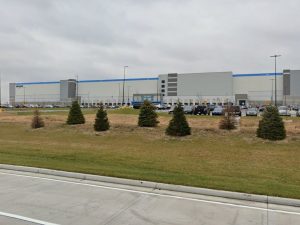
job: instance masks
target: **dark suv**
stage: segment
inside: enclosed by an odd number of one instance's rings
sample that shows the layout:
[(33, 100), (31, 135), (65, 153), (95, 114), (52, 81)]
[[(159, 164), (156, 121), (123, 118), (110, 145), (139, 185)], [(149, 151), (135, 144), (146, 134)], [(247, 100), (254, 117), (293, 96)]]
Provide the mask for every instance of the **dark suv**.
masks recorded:
[(227, 106), (229, 107), (225, 107), (225, 111), (226, 113), (228, 112), (232, 114), (233, 115), (237, 116), (241, 116), (242, 113), (241, 112), (240, 106)]
[(195, 107), (194, 111), (194, 115), (207, 115), (208, 111), (207, 107), (203, 105), (199, 105)]

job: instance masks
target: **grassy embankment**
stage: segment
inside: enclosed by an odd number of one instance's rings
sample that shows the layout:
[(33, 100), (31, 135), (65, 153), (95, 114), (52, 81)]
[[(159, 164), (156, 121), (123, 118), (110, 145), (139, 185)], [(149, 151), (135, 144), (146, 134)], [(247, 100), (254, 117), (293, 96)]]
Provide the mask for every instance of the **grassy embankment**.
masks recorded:
[(242, 118), (239, 130), (231, 132), (221, 131), (217, 129), (219, 118), (201, 117), (190, 116), (189, 120), (193, 132), (192, 136), (181, 138), (171, 138), (165, 135), (164, 131), (171, 116), (167, 115), (160, 116), (160, 125), (156, 128), (140, 128), (136, 126), (138, 112), (130, 110), (120, 110), (108, 111), (112, 126), (110, 131), (97, 134), (92, 130), (95, 110), (84, 111), (88, 123), (77, 126), (68, 126), (64, 124), (68, 112), (48, 112), (43, 114), (47, 127), (36, 130), (30, 129), (31, 115), (19, 113), (14, 114), (0, 113), (0, 163), (41, 167), (70, 171), (146, 180), (218, 189), (296, 198), (300, 198), (300, 122), (298, 118), (289, 119), (286, 123), (288, 131), (288, 137), (285, 141), (275, 142), (264, 141), (255, 137), (255, 131), (259, 118)]

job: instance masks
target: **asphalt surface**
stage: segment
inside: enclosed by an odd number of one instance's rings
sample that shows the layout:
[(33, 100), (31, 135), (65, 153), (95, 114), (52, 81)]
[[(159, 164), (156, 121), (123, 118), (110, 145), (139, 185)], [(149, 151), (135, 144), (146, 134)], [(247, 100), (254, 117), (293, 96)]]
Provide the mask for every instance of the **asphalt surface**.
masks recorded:
[(15, 224), (19, 225), (30, 224), (59, 224), (86, 225), (90, 224), (113, 225), (119, 224), (126, 225), (159, 224), (202, 225), (232, 225), (236, 224), (245, 225), (300, 225), (300, 208), (259, 203), (205, 196), (175, 192), (155, 190), (145, 188), (65, 178), (36, 174), (0, 170), (0, 224), (6, 225)]

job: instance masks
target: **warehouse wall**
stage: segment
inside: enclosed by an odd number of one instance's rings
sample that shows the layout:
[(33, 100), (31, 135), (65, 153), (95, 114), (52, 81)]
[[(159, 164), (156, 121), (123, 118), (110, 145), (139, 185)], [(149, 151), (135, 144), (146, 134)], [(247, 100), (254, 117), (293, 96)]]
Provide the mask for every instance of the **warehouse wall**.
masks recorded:
[(300, 97), (300, 70), (290, 70), (290, 95), (296, 97)]
[[(267, 104), (271, 102), (272, 96), (272, 81), (273, 83), (273, 102), (274, 100), (275, 90), (274, 73), (250, 74), (236, 74), (232, 75), (232, 72), (215, 72), (209, 73), (165, 74), (161, 75), (157, 78), (138, 78), (126, 79), (124, 95), (125, 103), (132, 101), (133, 94), (161, 94), (165, 103), (175, 104), (178, 100), (186, 104), (200, 104), (205, 102), (216, 103), (220, 103), (228, 101), (234, 102), (234, 96), (247, 96), (247, 101), (262, 104)], [(10, 102), (14, 104), (14, 97), (16, 104), (23, 103), (25, 98), (25, 103), (34, 103), (60, 102), (60, 82), (35, 82), (31, 83), (10, 83)], [(117, 104), (122, 102), (123, 84), (123, 79), (116, 79), (112, 80), (87, 80), (79, 81), (78, 93), (83, 103), (112, 103)], [(300, 94), (300, 70), (289, 70), (290, 76), (289, 81), (290, 96), (283, 96), (283, 78), (282, 73), (277, 75), (277, 100), (281, 103), (287, 99), (291, 102), (300, 104), (299, 100)]]
[(213, 72), (211, 73), (199, 73), (183, 74), (179, 74), (178, 79), (178, 96), (195, 96), (199, 95), (206, 96), (233, 96), (233, 89), (232, 72)]
[[(232, 72), (209, 72), (207, 73), (196, 73), (176, 74), (165, 74), (159, 75), (160, 83), (160, 90), (163, 90), (162, 85), (165, 85), (163, 95), (164, 93), (164, 102), (172, 104), (176, 103), (178, 100), (185, 104), (199, 104), (207, 102), (214, 103), (223, 103), (229, 101), (233, 101), (233, 83)], [(165, 83), (161, 82), (165, 79)]]
[[(32, 103), (48, 103), (53, 102), (57, 103), (60, 101), (61, 87), (60, 82), (35, 82), (31, 83), (18, 83), (10, 85), (10, 93), (14, 93), (15, 95), (11, 97), (11, 103), (22, 104), (24, 103), (24, 97), (25, 99), (25, 104)], [(82, 102), (87, 103), (121, 103), (123, 94), (123, 79), (116, 79), (112, 80), (91, 80), (79, 81), (78, 86), (78, 92)], [(151, 93), (156, 94), (158, 90), (158, 78), (130, 78), (125, 80), (124, 91), (124, 95), (125, 103), (131, 102), (133, 94), (147, 94)]]
[(24, 101), (24, 96), (25, 98), (25, 103), (36, 102), (58, 102), (60, 99), (60, 83), (58, 82), (39, 82), (41, 83), (35, 82), (37, 83), (16, 83), (15, 94), (15, 99), (16, 103), (23, 103)]
[[(248, 100), (254, 102), (261, 102), (270, 103), (272, 98), (272, 81), (273, 83), (273, 102), (275, 98), (275, 84), (274, 77), (274, 73), (264, 73), (260, 74), (233, 74), (233, 82), (234, 90), (233, 90), (235, 94), (248, 94)], [(277, 75), (277, 100), (282, 102), (283, 96), (283, 77), (281, 73)]]
[[(81, 98), (82, 102), (87, 103), (101, 103), (99, 102), (108, 103), (121, 103), (123, 95), (123, 79), (118, 79), (116, 80), (94, 80), (80, 81), (78, 91)], [(158, 78), (138, 78), (136, 79), (126, 79), (124, 87), (124, 97), (125, 103), (132, 101), (133, 94), (142, 94), (157, 93)]]

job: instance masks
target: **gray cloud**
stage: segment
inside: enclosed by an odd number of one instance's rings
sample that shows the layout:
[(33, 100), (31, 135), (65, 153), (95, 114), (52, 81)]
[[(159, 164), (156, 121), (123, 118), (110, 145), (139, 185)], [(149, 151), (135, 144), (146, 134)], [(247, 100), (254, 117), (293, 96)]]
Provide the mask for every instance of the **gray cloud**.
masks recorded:
[[(122, 77), (122, 65), (129, 65), (128, 75), (132, 77), (147, 76), (155, 76), (160, 73), (175, 72), (190, 72), (231, 70), (237, 73), (248, 72), (268, 72), (273, 70), (273, 62), (269, 55), (280, 52), (283, 56), (279, 62), (279, 69), (288, 68), (299, 69), (299, 60), (298, 53), (300, 49), (298, 42), (300, 37), (298, 11), (300, 4), (299, 0), (253, 0), (249, 1), (227, 0), (116, 0), (88, 0), (0, 0), (0, 71), (4, 81), (3, 86), (7, 87), (7, 82), (24, 81), (38, 81), (55, 80), (73, 77), (77, 74), (83, 79), (92, 79), (117, 78)], [(7, 89), (3, 92), (7, 97)]]

